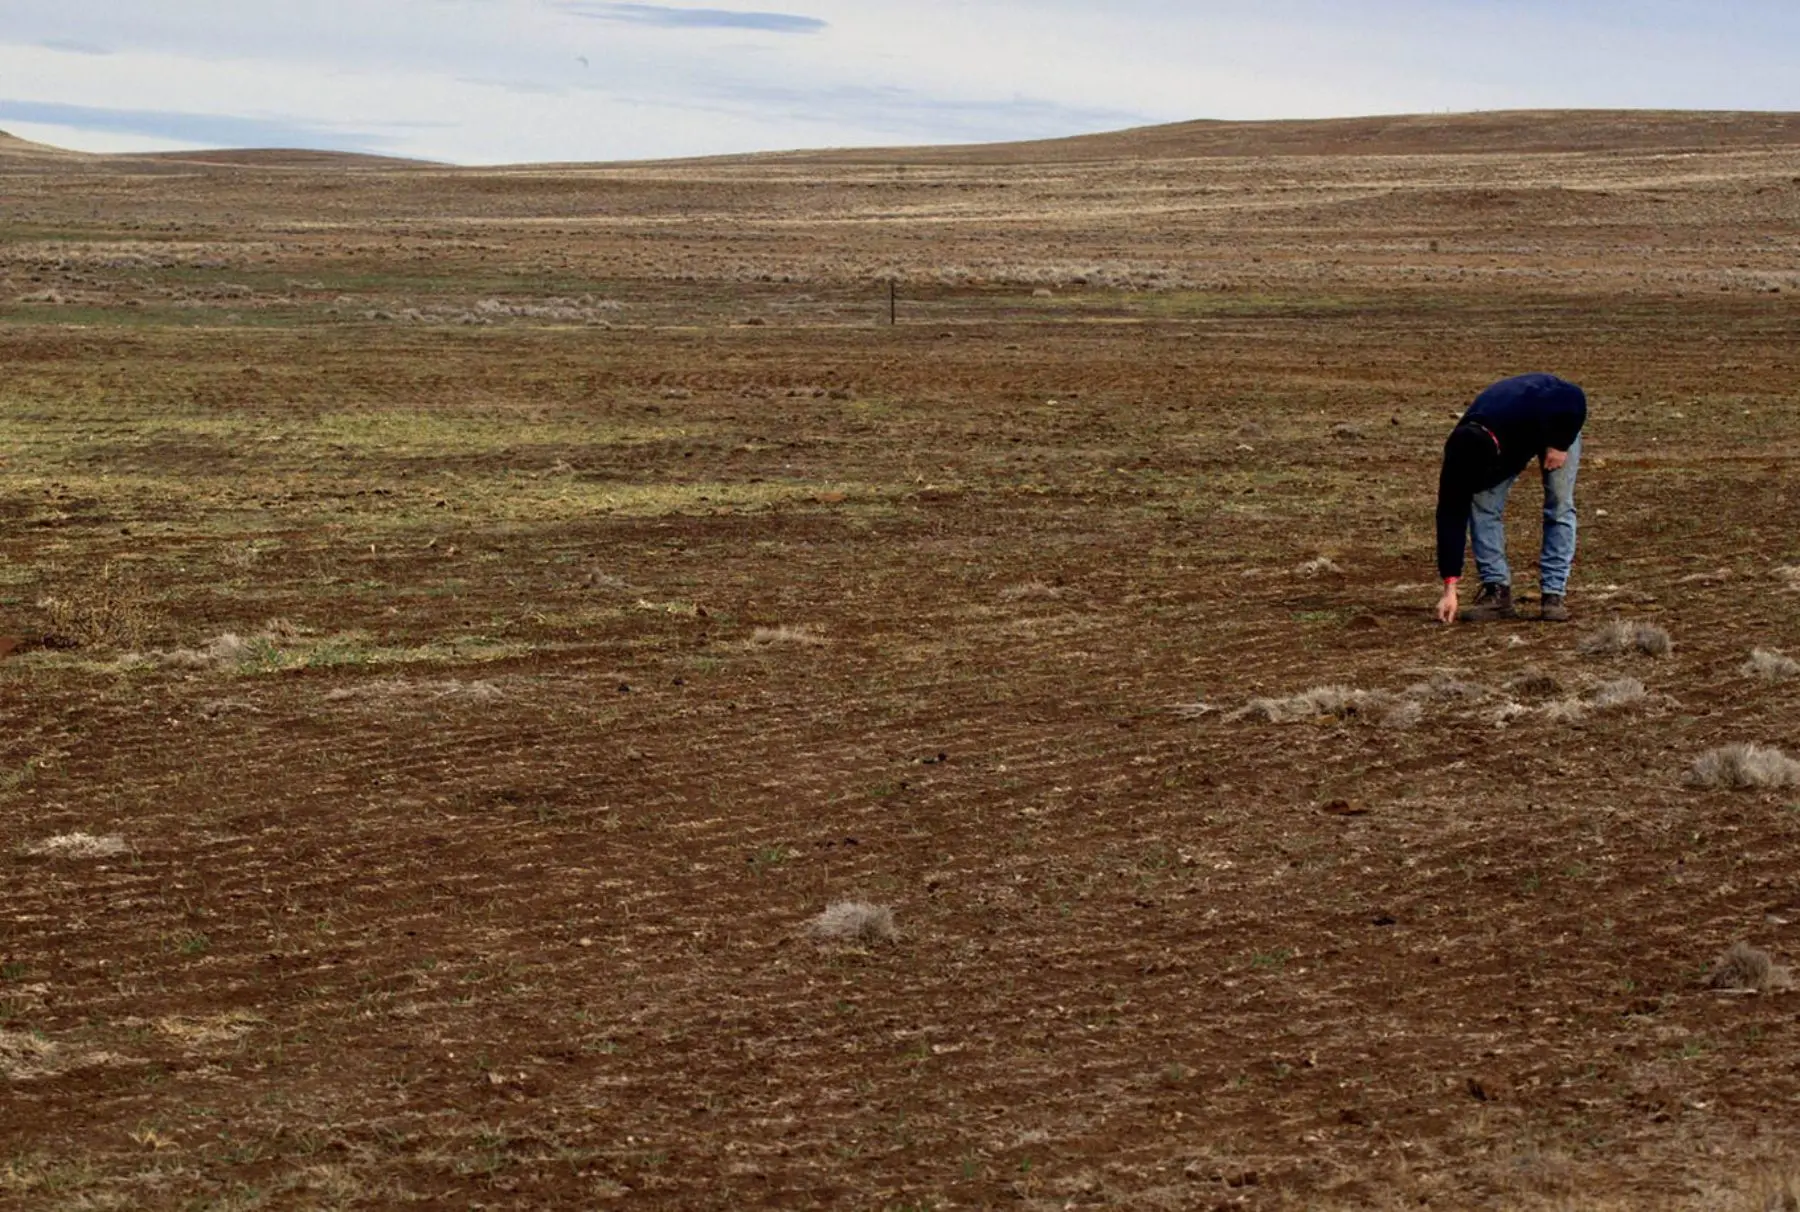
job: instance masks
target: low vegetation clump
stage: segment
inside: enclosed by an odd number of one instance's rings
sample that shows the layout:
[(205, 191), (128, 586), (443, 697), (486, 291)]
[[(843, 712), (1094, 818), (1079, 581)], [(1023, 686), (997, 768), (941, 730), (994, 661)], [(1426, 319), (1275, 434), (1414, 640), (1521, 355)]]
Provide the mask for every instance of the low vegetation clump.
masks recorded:
[(1002, 602), (1016, 602), (1030, 600), (1058, 600), (1064, 596), (1064, 589), (1058, 586), (1035, 579), (1000, 589), (998, 596)]
[(1687, 782), (1698, 787), (1737, 789), (1792, 787), (1800, 784), (1800, 761), (1796, 761), (1777, 748), (1760, 746), (1752, 743), (1735, 743), (1707, 751), (1697, 758), (1689, 772)]
[(1759, 992), (1792, 987), (1792, 977), (1787, 969), (1774, 964), (1769, 953), (1740, 940), (1718, 959), (1708, 979), (1710, 988), (1725, 991), (1752, 991)]
[(1527, 673), (1498, 689), (1465, 680), (1448, 671), (1440, 670), (1396, 693), (1327, 685), (1284, 697), (1257, 697), (1226, 717), (1230, 721), (1253, 719), (1282, 724), (1320, 720), (1359, 721), (1395, 728), (1409, 728), (1431, 716), (1468, 715), (1480, 708), (1492, 725), (1502, 727), (1528, 716), (1562, 724), (1582, 720), (1592, 714), (1643, 704), (1651, 697), (1641, 680), (1625, 677), (1602, 680), (1583, 679), (1586, 688), (1576, 692), (1549, 674)]
[(128, 653), (121, 663), (127, 668), (165, 668), (197, 671), (202, 670), (244, 668), (280, 664), (282, 653), (300, 639), (301, 631), (292, 624), (278, 618), (247, 638), (231, 632), (222, 633), (197, 648), (181, 648)]
[(11, 1081), (20, 1081), (49, 1074), (56, 1070), (57, 1050), (55, 1045), (30, 1033), (0, 1030), (0, 1075)]
[(1254, 699), (1232, 715), (1231, 719), (1254, 718), (1273, 723), (1290, 723), (1327, 718), (1346, 719), (1371, 716), (1376, 709), (1386, 705), (1387, 696), (1340, 685), (1323, 685), (1286, 697), (1262, 697)]
[(809, 931), (815, 938), (825, 941), (864, 943), (882, 943), (894, 941), (898, 936), (892, 909), (887, 906), (864, 902), (844, 901), (831, 904), (809, 924)]
[(1564, 697), (1545, 703), (1540, 709), (1547, 718), (1557, 722), (1572, 722), (1580, 720), (1595, 712), (1612, 710), (1641, 703), (1647, 699), (1648, 694), (1642, 682), (1634, 678), (1618, 678), (1597, 683), (1581, 695)]
[(94, 581), (62, 593), (45, 596), (36, 603), (47, 619), (50, 634), (62, 642), (62, 646), (103, 649), (127, 649), (141, 644), (156, 622), (151, 596), (139, 582), (109, 564)]
[(826, 639), (809, 628), (782, 625), (775, 627), (758, 627), (752, 631), (749, 642), (757, 646), (774, 646), (778, 645), (812, 647), (822, 646), (827, 643)]
[(1408, 698), (1439, 702), (1480, 702), (1490, 697), (1490, 691), (1486, 687), (1464, 680), (1444, 671), (1433, 672), (1428, 678), (1408, 687), (1404, 695)]
[(1564, 697), (1565, 688), (1563, 681), (1552, 674), (1539, 670), (1529, 670), (1506, 683), (1507, 692), (1519, 698), (1540, 701)]
[(1743, 674), (1773, 681), (1786, 679), (1800, 673), (1800, 662), (1778, 651), (1757, 648), (1739, 669)]
[(1634, 653), (1658, 657), (1669, 655), (1673, 646), (1669, 633), (1659, 625), (1639, 622), (1615, 621), (1581, 639), (1577, 649), (1586, 656), (1607, 656)]
[(97, 836), (78, 831), (48, 838), (25, 846), (23, 851), (28, 855), (50, 857), (108, 857), (126, 853), (131, 848), (124, 838), (116, 835)]

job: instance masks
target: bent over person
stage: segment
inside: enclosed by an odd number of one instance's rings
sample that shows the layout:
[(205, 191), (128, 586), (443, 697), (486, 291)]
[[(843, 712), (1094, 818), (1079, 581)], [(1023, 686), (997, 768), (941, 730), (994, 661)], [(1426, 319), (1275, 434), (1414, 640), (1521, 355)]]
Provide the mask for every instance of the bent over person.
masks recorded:
[(1576, 385), (1551, 374), (1532, 373), (1501, 380), (1480, 392), (1446, 440), (1436, 508), (1437, 563), (1445, 587), (1434, 613), (1445, 624), (1457, 619), (1466, 533), (1482, 584), (1469, 609), (1459, 615), (1465, 622), (1517, 618), (1505, 548), (1503, 510), (1513, 483), (1535, 457), (1541, 462), (1545, 495), (1539, 563), (1540, 615), (1546, 621), (1567, 622), (1566, 589), (1576, 547), (1575, 482), (1580, 460), (1580, 436), (1587, 414), (1586, 394)]

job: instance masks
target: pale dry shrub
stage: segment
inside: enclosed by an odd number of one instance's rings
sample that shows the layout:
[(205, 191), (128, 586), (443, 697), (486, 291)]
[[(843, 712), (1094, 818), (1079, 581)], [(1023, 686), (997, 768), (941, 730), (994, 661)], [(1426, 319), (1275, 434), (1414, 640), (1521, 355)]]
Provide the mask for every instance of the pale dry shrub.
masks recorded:
[(763, 646), (783, 645), (816, 647), (825, 645), (828, 641), (808, 627), (798, 627), (784, 625), (775, 627), (758, 627), (752, 631), (749, 641), (752, 645)]
[(1566, 723), (1580, 721), (1596, 711), (1605, 711), (1640, 704), (1648, 698), (1647, 690), (1639, 680), (1627, 677), (1602, 681), (1592, 686), (1582, 694), (1563, 697), (1542, 704), (1538, 709), (1544, 716), (1553, 722)]
[(302, 628), (285, 619), (277, 618), (270, 621), (249, 639), (232, 632), (222, 633), (198, 648), (180, 648), (128, 654), (121, 663), (128, 668), (165, 668), (189, 670), (206, 670), (244, 664), (269, 653), (291, 645), (303, 636)]
[(1407, 698), (1425, 701), (1442, 702), (1462, 701), (1475, 702), (1487, 699), (1490, 695), (1489, 690), (1478, 684), (1465, 681), (1448, 672), (1440, 670), (1432, 673), (1426, 679), (1410, 685), (1404, 693)]
[(1648, 696), (1646, 689), (1642, 682), (1634, 678), (1625, 677), (1601, 682), (1586, 693), (1585, 698), (1589, 705), (1596, 710), (1607, 710), (1644, 703)]
[(1395, 727), (1410, 727), (1423, 717), (1418, 703), (1389, 694), (1335, 685), (1324, 685), (1282, 698), (1266, 697), (1254, 699), (1227, 718), (1231, 720), (1255, 718), (1274, 723), (1293, 723), (1329, 718), (1344, 720), (1354, 719)]
[(1531, 709), (1525, 705), (1507, 698), (1497, 705), (1490, 714), (1490, 722), (1497, 727), (1503, 727), (1509, 724), (1514, 720), (1530, 714)]
[(1752, 743), (1734, 743), (1709, 750), (1696, 759), (1686, 778), (1690, 784), (1702, 787), (1735, 789), (1791, 787), (1800, 784), (1800, 764), (1777, 748), (1760, 746)]
[(27, 844), (23, 849), (26, 854), (36, 856), (86, 858), (115, 856), (130, 851), (129, 843), (122, 837), (115, 835), (97, 836), (78, 831)]
[(1063, 595), (1062, 589), (1038, 580), (1034, 580), (1003, 588), (998, 595), (1002, 601), (1012, 602), (1033, 599), (1060, 599)]
[(198, 649), (181, 648), (145, 655), (145, 663), (175, 668), (194, 669), (210, 668), (240, 662), (250, 650), (250, 642), (234, 633), (227, 632), (217, 636)]
[(809, 933), (819, 940), (864, 943), (891, 942), (898, 938), (892, 908), (866, 902), (843, 901), (831, 904), (816, 918), (809, 923)]
[(1297, 567), (1296, 572), (1302, 575), (1312, 576), (1324, 573), (1339, 574), (1343, 572), (1342, 568), (1328, 557), (1320, 556), (1303, 563)]
[(1766, 680), (1782, 680), (1800, 673), (1800, 663), (1776, 650), (1754, 649), (1739, 671), (1745, 675), (1761, 677)]
[(1415, 727), (1423, 720), (1425, 712), (1424, 705), (1416, 699), (1403, 698), (1386, 703), (1375, 719), (1383, 727), (1398, 729), (1409, 729)]
[(1539, 709), (1543, 715), (1553, 723), (1573, 723), (1585, 719), (1590, 710), (1588, 704), (1578, 698), (1571, 697), (1556, 700), (1543, 704)]
[(1730, 991), (1764, 991), (1792, 988), (1792, 978), (1788, 970), (1774, 964), (1770, 953), (1739, 940), (1717, 960), (1707, 981), (1711, 988)]
[(1361, 441), (1365, 436), (1364, 432), (1359, 426), (1348, 423), (1341, 423), (1334, 426), (1331, 431), (1331, 436), (1340, 441)]
[(327, 703), (339, 703), (365, 699), (384, 700), (407, 698), (446, 699), (460, 698), (481, 702), (493, 702), (507, 698), (507, 692), (496, 683), (483, 679), (467, 681), (451, 680), (434, 680), (389, 679), (378, 681), (361, 681), (352, 685), (333, 688), (322, 696)]
[(584, 322), (598, 317), (598, 313), (619, 311), (622, 305), (616, 300), (598, 299), (591, 295), (584, 295), (578, 298), (555, 297), (537, 301), (511, 301), (494, 298), (483, 299), (474, 304), (473, 314), (482, 318), (521, 318)]
[(1578, 649), (1583, 655), (1598, 656), (1619, 655), (1632, 652), (1658, 657), (1668, 655), (1673, 648), (1669, 633), (1659, 625), (1637, 622), (1615, 621), (1582, 638), (1578, 644)]

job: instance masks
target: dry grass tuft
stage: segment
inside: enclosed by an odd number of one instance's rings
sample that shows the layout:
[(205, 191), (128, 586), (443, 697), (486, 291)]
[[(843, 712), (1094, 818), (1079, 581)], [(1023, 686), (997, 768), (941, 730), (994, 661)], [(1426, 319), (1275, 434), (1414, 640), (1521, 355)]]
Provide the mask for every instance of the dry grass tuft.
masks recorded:
[(1688, 784), (1703, 787), (1736, 789), (1792, 787), (1800, 783), (1800, 763), (1790, 758), (1777, 748), (1744, 743), (1736, 743), (1709, 750), (1696, 759), (1687, 776)]
[(1063, 595), (1063, 589), (1037, 580), (1034, 580), (1003, 588), (998, 595), (1002, 601), (1012, 602), (1033, 599), (1046, 599), (1051, 600), (1060, 599)]
[(1601, 682), (1586, 693), (1586, 700), (1591, 707), (1597, 710), (1607, 710), (1642, 703), (1648, 696), (1645, 686), (1636, 678), (1624, 677)]
[(892, 942), (898, 938), (892, 908), (864, 902), (834, 902), (809, 924), (809, 933), (820, 940), (868, 943)]
[(116, 835), (96, 836), (81, 832), (54, 836), (25, 846), (24, 853), (35, 856), (85, 858), (110, 857), (129, 852), (129, 843), (122, 837)]
[(136, 579), (111, 564), (105, 565), (98, 579), (72, 589), (65, 595), (50, 595), (38, 600), (37, 607), (45, 613), (50, 633), (81, 648), (129, 649), (140, 645), (155, 623), (150, 595)]
[(1770, 1172), (1760, 1177), (1749, 1191), (1750, 1202), (1745, 1205), (1744, 1212), (1800, 1212), (1800, 1172), (1789, 1171), (1785, 1172)]
[(1360, 441), (1366, 436), (1360, 426), (1348, 423), (1340, 423), (1332, 427), (1331, 436), (1340, 441)]
[(1580, 721), (1586, 718), (1590, 711), (1589, 707), (1581, 698), (1569, 697), (1545, 703), (1539, 709), (1545, 718), (1554, 723), (1571, 723)]
[(190, 669), (203, 669), (239, 663), (244, 660), (252, 644), (236, 634), (227, 632), (216, 637), (198, 649), (183, 648), (143, 655), (141, 659), (143, 663), (169, 668)]
[(1422, 710), (1417, 702), (1388, 694), (1335, 685), (1325, 685), (1283, 698), (1266, 697), (1254, 699), (1226, 718), (1233, 720), (1255, 718), (1274, 723), (1291, 723), (1329, 719), (1346, 720), (1355, 719), (1395, 727), (1410, 727), (1422, 718)]
[(1540, 670), (1529, 670), (1508, 682), (1506, 688), (1513, 695), (1519, 698), (1533, 700), (1547, 700), (1564, 696), (1565, 687), (1562, 681), (1553, 675)]
[(58, 1067), (57, 1060), (58, 1047), (50, 1042), (28, 1033), (0, 1030), (0, 1075), (11, 1081), (19, 1081), (55, 1073)]
[(1760, 677), (1767, 680), (1782, 680), (1800, 673), (1800, 663), (1778, 651), (1759, 649), (1752, 650), (1750, 656), (1740, 668), (1740, 672), (1746, 675)]
[(749, 641), (752, 645), (763, 646), (787, 645), (816, 647), (826, 645), (828, 641), (808, 627), (783, 626), (759, 627), (752, 631)]
[(1580, 695), (1563, 697), (1543, 704), (1539, 709), (1545, 717), (1554, 722), (1566, 723), (1580, 721), (1596, 711), (1606, 711), (1639, 704), (1648, 699), (1648, 691), (1638, 679), (1626, 677), (1599, 682)]
[(1320, 556), (1303, 563), (1297, 567), (1296, 572), (1302, 575), (1312, 576), (1323, 573), (1342, 574), (1343, 569), (1328, 557)]
[(278, 618), (269, 621), (248, 639), (232, 632), (221, 633), (198, 648), (179, 648), (126, 654), (121, 663), (126, 668), (152, 668), (196, 671), (222, 669), (250, 665), (278, 654), (300, 641), (305, 633), (299, 626), (286, 619)]
[(1408, 687), (1404, 694), (1407, 698), (1438, 702), (1477, 702), (1487, 699), (1491, 693), (1486, 687), (1463, 680), (1442, 670), (1431, 673), (1429, 677)]
[(168, 1016), (157, 1020), (156, 1026), (159, 1032), (190, 1046), (216, 1044), (241, 1038), (266, 1021), (250, 1012), (240, 1010), (207, 1017)]
[(352, 685), (333, 688), (322, 696), (326, 703), (340, 703), (363, 699), (386, 700), (407, 698), (442, 699), (462, 698), (480, 702), (494, 702), (507, 698), (507, 692), (495, 683), (482, 679), (468, 681), (450, 680), (434, 680), (388, 679), (377, 681), (360, 681)]
[(1738, 941), (1718, 959), (1708, 979), (1708, 985), (1716, 990), (1761, 992), (1792, 988), (1792, 977), (1788, 970), (1774, 964), (1770, 954), (1743, 941)]
[(1672, 641), (1667, 631), (1659, 625), (1637, 622), (1615, 621), (1582, 638), (1577, 649), (1585, 655), (1596, 656), (1618, 655), (1633, 652), (1659, 657), (1668, 655), (1672, 650)]

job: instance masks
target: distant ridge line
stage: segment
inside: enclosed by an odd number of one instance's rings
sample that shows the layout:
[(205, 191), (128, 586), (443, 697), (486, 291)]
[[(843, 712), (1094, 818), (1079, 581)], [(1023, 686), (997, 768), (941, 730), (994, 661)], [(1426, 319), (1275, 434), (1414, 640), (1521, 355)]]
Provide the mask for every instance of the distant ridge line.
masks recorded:
[(449, 172), (552, 171), (662, 165), (992, 165), (1275, 156), (1306, 156), (1692, 152), (1800, 146), (1800, 111), (1513, 110), (1317, 119), (1238, 121), (1202, 119), (1101, 133), (1008, 143), (777, 151), (665, 160), (527, 163), (462, 168), (430, 161), (359, 153), (295, 149), (232, 149), (103, 155), (71, 151), (24, 140), (0, 130), (0, 167), (61, 163), (71, 167), (170, 170), (184, 164), (222, 168), (319, 170), (335, 168), (386, 171), (428, 170)]

